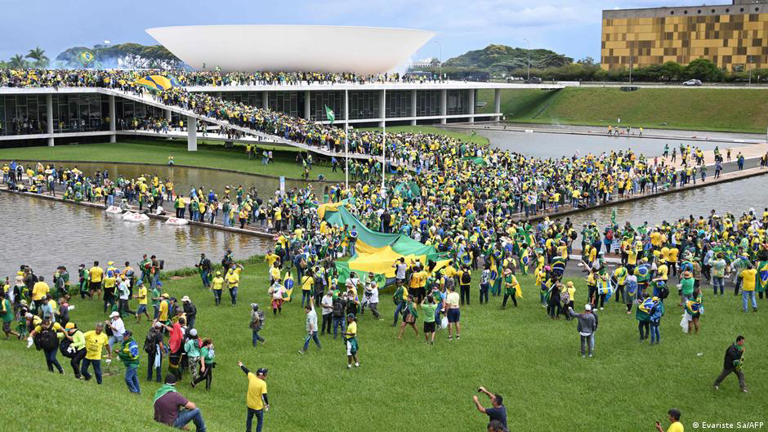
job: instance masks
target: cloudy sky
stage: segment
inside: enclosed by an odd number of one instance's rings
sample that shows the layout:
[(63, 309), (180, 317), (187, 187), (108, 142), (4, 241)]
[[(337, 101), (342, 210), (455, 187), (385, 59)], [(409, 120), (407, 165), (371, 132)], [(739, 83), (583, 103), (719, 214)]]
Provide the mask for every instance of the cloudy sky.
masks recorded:
[[(68, 47), (81, 45), (90, 46), (108, 39), (113, 43), (123, 42), (156, 43), (143, 29), (156, 26), (196, 24), (315, 24), (383, 26), (420, 28), (435, 31), (436, 37), (416, 54), (414, 59), (442, 56), (447, 58), (494, 43), (525, 47), (530, 43), (531, 48), (547, 48), (577, 59), (590, 56), (599, 61), (601, 9), (696, 5), (698, 1), (666, 0), (581, 0), (577, 1), (555, 0), (304, 0), (283, 1), (239, 0), (87, 1), (83, 0), (0, 0), (0, 60), (17, 53), (24, 53), (39, 44), (51, 58)], [(727, 0), (709, 0), (709, 4), (731, 3)]]

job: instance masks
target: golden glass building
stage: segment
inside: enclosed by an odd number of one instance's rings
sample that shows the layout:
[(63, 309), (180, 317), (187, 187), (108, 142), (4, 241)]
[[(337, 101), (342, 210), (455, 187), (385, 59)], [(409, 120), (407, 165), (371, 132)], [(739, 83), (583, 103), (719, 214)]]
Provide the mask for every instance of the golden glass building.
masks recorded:
[(729, 71), (739, 71), (760, 68), (768, 68), (768, 0), (733, 0), (733, 4), (727, 5), (611, 10), (603, 10), (602, 26), (601, 67), (608, 70), (635, 68), (661, 64), (672, 61), (685, 65), (699, 58), (709, 59), (719, 67)]

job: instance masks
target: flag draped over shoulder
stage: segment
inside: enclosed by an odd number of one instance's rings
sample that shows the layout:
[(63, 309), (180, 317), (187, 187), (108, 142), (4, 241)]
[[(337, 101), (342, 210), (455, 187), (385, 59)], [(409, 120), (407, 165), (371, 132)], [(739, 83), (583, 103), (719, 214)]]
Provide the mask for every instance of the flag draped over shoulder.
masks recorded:
[(335, 119), (335, 114), (333, 110), (329, 107), (326, 105), (325, 104), (326, 117), (330, 122), (331, 126), (334, 123)]

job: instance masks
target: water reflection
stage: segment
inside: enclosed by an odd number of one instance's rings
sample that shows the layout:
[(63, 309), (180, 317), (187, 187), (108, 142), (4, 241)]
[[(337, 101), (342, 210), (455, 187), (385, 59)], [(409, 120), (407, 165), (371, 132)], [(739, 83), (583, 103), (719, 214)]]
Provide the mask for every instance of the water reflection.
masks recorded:
[(268, 239), (192, 226), (169, 226), (155, 220), (140, 224), (123, 221), (119, 216), (106, 214), (103, 210), (29, 197), (0, 193), (0, 218), (3, 222), (2, 233), (3, 246), (0, 250), (0, 276), (12, 275), (22, 263), (32, 266), (39, 273), (49, 277), (58, 265), (66, 265), (73, 275), (79, 263), (90, 265), (94, 259), (104, 264), (110, 260), (121, 265), (128, 260), (134, 267), (144, 253), (153, 254), (164, 260), (166, 270), (194, 265), (201, 252), (208, 255), (217, 262), (228, 248), (232, 249), (237, 259), (265, 253), (272, 242)]

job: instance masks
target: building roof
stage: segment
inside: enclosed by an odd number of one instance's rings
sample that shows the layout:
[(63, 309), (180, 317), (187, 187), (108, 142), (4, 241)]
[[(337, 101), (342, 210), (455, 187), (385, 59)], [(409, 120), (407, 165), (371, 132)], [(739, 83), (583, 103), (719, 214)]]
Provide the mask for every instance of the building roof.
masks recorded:
[(145, 31), (179, 58), (193, 68), (205, 70), (240, 71), (248, 72), (268, 71), (354, 72), (360, 74), (372, 74), (388, 72), (407, 62), (410, 56), (435, 35), (430, 31), (412, 29), (310, 25), (205, 25), (201, 26), (179, 26), (150, 28)]

